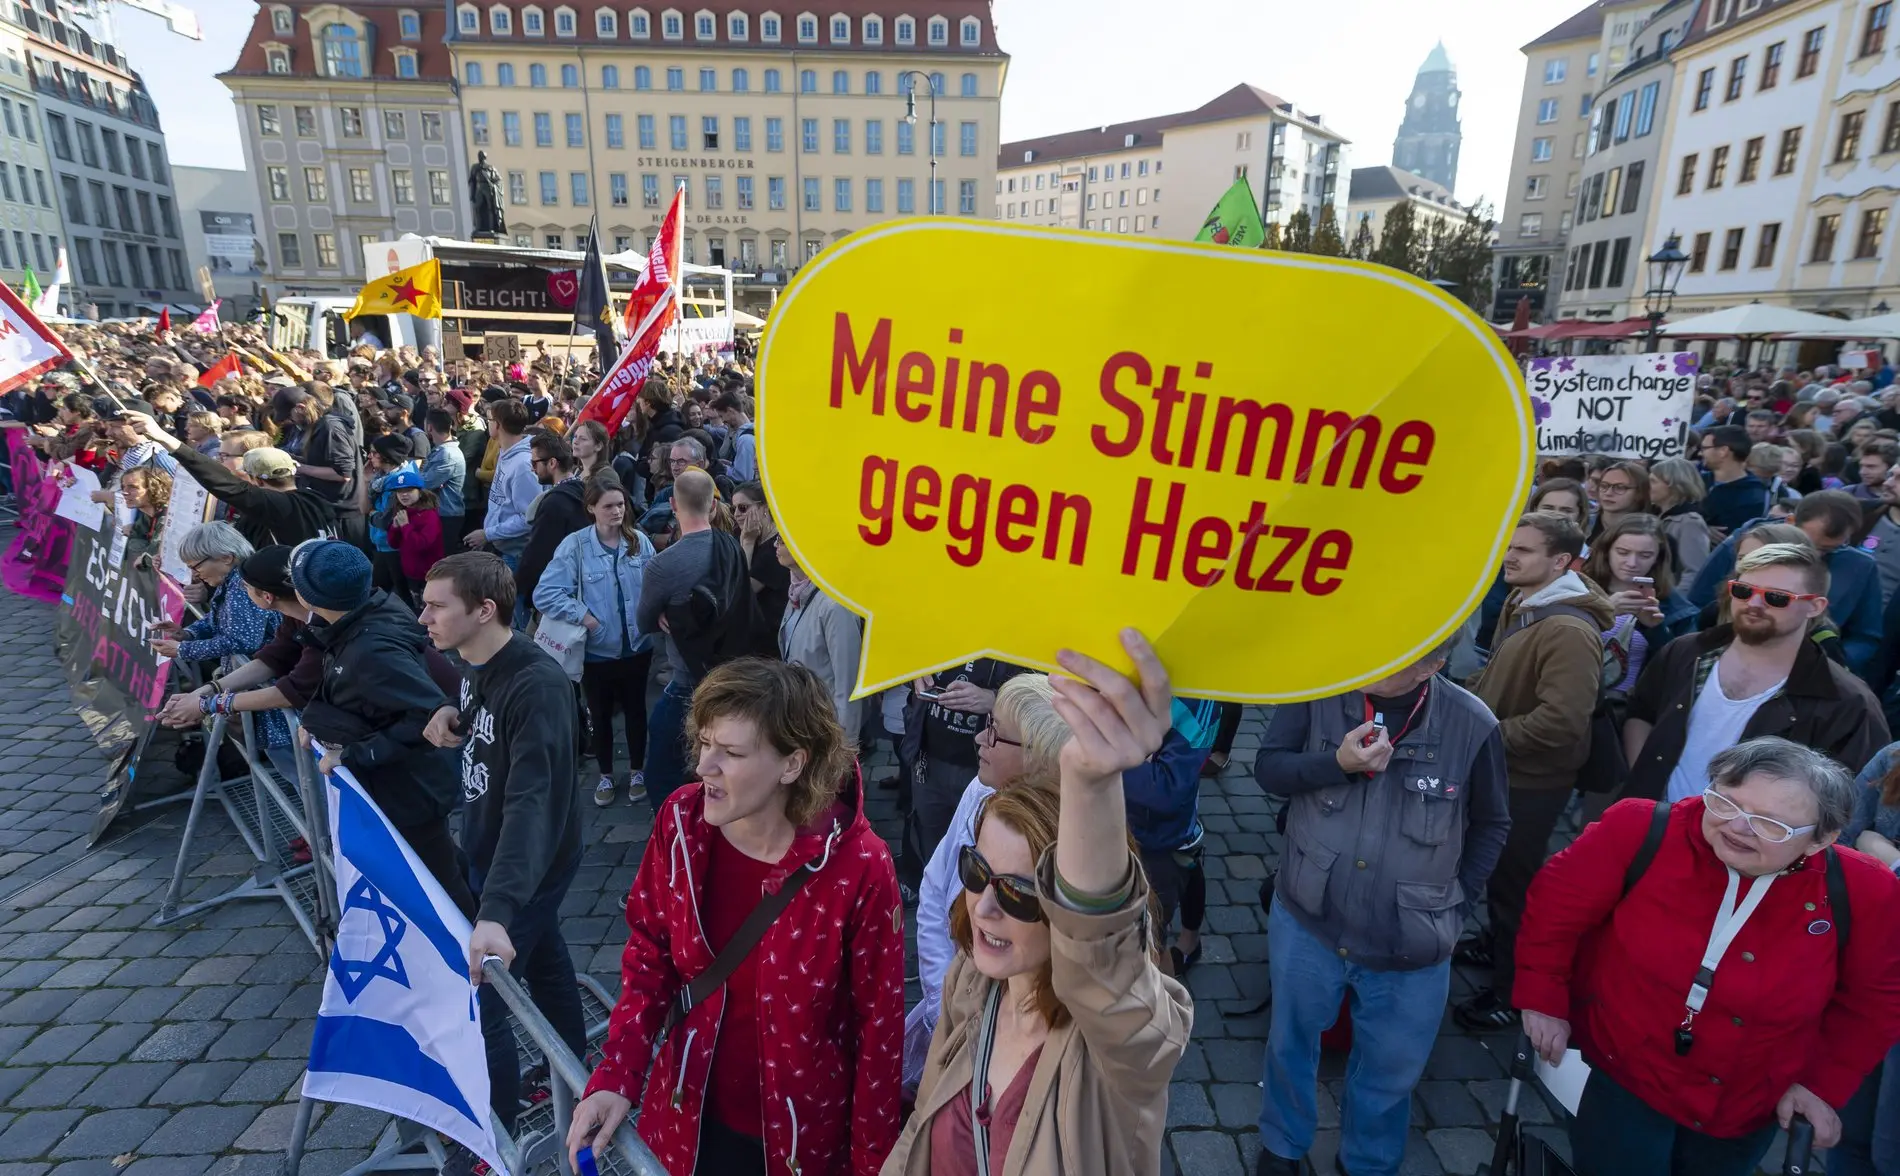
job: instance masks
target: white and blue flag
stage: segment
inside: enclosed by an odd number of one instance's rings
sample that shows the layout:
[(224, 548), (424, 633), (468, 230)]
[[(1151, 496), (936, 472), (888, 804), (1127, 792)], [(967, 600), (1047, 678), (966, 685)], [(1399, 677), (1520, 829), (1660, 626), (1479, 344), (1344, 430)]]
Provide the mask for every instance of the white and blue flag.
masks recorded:
[(495, 1172), (506, 1172), (491, 1125), (489, 1081), (475, 987), (468, 980), (469, 923), (349, 771), (339, 768), (325, 779), (340, 918), (313, 1038), (303, 1093), (310, 1098), (365, 1106), (407, 1119), (452, 1138), (486, 1161)]

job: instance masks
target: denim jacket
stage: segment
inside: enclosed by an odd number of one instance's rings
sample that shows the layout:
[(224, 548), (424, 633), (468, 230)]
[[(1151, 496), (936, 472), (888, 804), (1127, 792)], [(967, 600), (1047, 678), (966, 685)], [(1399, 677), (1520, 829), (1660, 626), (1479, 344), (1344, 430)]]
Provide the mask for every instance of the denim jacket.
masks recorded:
[(589, 661), (605, 661), (628, 657), (648, 647), (651, 635), (639, 632), (635, 618), (647, 563), (656, 551), (644, 534), (638, 535), (638, 549), (629, 557), (627, 539), (613, 550), (601, 545), (596, 528), (590, 525), (567, 536), (557, 547), (535, 588), (533, 604), (543, 614), (578, 625), (589, 613), (601, 623), (587, 638), (585, 657)]
[(446, 517), (461, 518), (466, 510), (463, 494), (466, 471), (465, 459), (458, 445), (452, 439), (442, 445), (433, 447), (423, 463), (421, 471), (425, 487), (437, 494), (439, 514)]

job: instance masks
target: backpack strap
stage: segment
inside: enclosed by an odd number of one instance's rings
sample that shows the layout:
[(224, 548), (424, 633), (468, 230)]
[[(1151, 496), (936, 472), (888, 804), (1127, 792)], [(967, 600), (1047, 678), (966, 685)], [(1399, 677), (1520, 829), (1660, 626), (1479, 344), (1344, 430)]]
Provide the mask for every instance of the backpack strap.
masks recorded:
[(1658, 853), (1667, 831), (1670, 817), (1671, 802), (1664, 800), (1654, 803), (1650, 823), (1645, 833), (1644, 839), (1626, 870), (1622, 890), (1622, 895), (1627, 896), (1644, 875)]
[(1848, 888), (1840, 856), (1834, 847), (1830, 846), (1824, 853), (1825, 886), (1837, 942), (1837, 967), (1844, 969), (1852, 922)]

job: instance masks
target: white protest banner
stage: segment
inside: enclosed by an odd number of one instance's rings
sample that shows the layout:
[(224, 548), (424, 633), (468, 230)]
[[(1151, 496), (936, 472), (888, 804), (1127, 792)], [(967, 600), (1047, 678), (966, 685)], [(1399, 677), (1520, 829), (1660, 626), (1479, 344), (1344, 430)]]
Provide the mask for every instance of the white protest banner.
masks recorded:
[(204, 522), (210, 505), (209, 493), (187, 473), (180, 469), (172, 473), (173, 486), (166, 510), (166, 522), (161, 534), (160, 551), (160, 568), (180, 585), (188, 585), (192, 578), (191, 568), (182, 557), (181, 546), (184, 534)]
[(1537, 454), (1553, 456), (1602, 455), (1653, 460), (1684, 455), (1686, 435), (1692, 418), (1699, 357), (1693, 352), (1607, 356), (1541, 357), (1531, 360), (1526, 376), (1537, 428)]
[(5, 392), (70, 359), (70, 354), (60, 340), (4, 284), (0, 284), (0, 392)]
[(105, 506), (91, 499), (91, 494), (102, 488), (98, 476), (90, 470), (74, 463), (65, 463), (54, 477), (61, 490), (54, 512), (56, 516), (70, 520), (81, 528), (97, 531), (104, 520)]

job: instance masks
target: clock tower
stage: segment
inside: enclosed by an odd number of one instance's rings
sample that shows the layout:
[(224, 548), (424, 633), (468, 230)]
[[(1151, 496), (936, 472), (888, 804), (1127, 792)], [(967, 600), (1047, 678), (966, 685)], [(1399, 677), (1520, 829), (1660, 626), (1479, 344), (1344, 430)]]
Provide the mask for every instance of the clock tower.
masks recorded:
[(1461, 143), (1460, 96), (1455, 69), (1440, 41), (1419, 68), (1394, 147), (1392, 165), (1436, 182), (1454, 192)]

